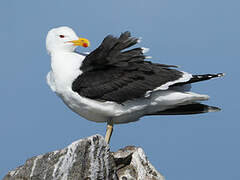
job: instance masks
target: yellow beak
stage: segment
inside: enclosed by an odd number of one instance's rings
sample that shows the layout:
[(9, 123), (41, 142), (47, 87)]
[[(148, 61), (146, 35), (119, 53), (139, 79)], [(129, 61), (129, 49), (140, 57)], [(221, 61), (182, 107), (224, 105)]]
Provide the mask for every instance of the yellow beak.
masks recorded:
[(83, 38), (79, 38), (78, 40), (69, 41), (71, 42), (75, 45), (73, 46), (79, 46), (86, 47), (90, 46), (90, 43), (88, 39)]

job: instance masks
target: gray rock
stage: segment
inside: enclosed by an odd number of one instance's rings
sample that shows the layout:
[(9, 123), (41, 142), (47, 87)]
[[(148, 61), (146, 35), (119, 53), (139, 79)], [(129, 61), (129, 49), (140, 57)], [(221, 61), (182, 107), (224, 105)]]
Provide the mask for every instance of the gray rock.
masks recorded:
[(51, 152), (28, 159), (25, 164), (9, 172), (2, 180), (106, 180), (118, 180), (116, 179), (125, 180), (164, 180), (164, 177), (150, 164), (141, 148), (129, 146), (111, 154), (109, 146), (101, 135), (95, 135), (90, 137), (76, 141), (65, 148), (57, 151)]
[(123, 149), (121, 149), (116, 152), (112, 153), (114, 157), (117, 168), (117, 175), (120, 180), (165, 180), (164, 176), (159, 173), (147, 159), (147, 158), (142, 148), (132, 146), (128, 146)]

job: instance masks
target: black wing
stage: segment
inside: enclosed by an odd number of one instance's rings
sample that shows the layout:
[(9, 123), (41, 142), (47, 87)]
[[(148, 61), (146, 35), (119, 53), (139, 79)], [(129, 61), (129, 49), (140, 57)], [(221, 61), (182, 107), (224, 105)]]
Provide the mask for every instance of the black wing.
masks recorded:
[(122, 103), (126, 101), (145, 96), (146, 92), (150, 91), (168, 82), (175, 81), (182, 77), (183, 73), (174, 69), (169, 68), (175, 66), (159, 64), (155, 64), (148, 61), (144, 61), (145, 57), (142, 48), (136, 48), (123, 51), (123, 50), (132, 46), (138, 42), (138, 38), (131, 37), (129, 32), (124, 32), (118, 39), (110, 35), (106, 37), (98, 48), (86, 56), (80, 68), (83, 73), (72, 83), (72, 89), (80, 95), (91, 99), (109, 101), (113, 101), (118, 103)]

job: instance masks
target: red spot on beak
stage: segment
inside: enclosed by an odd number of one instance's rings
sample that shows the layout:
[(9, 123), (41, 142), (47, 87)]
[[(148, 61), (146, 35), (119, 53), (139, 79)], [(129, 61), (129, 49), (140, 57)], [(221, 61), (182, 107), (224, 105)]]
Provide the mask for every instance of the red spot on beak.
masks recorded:
[(88, 44), (87, 43), (83, 43), (83, 47), (88, 47)]

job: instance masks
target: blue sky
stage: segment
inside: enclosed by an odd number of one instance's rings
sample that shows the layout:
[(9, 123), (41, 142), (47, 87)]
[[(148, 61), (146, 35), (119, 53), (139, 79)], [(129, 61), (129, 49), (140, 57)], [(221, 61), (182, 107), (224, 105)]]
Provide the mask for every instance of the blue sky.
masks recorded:
[[(3, 0), (0, 4), (1, 40), (0, 47), (1, 51), (0, 80), (1, 101), (0, 126), (0, 178), (10, 170), (22, 164), (30, 157), (62, 148), (75, 140), (98, 133), (104, 135), (106, 125), (87, 121), (70, 111), (50, 89), (45, 82), (45, 77), (50, 68), (50, 59), (45, 49), (45, 38), (47, 33), (51, 28), (65, 25), (72, 27), (79, 36), (88, 38), (91, 42), (91, 46), (88, 51), (94, 50), (107, 34), (117, 35), (126, 30), (130, 30), (134, 36), (143, 38), (141, 45), (150, 48), (150, 54), (155, 62), (180, 65), (182, 70), (192, 73), (207, 73), (226, 72), (227, 76), (223, 78), (195, 84), (192, 89), (197, 92), (210, 95), (211, 97), (207, 104), (218, 106), (222, 108), (222, 112), (190, 116), (176, 116), (146, 117), (135, 123), (115, 126), (110, 148), (114, 151), (127, 145), (134, 145), (142, 147), (153, 165), (169, 180), (181, 179), (186, 180), (216, 179), (220, 180), (231, 179), (239, 179), (240, 146), (239, 93), (240, 41), (240, 13), (239, 8), (240, 2), (236, 0), (161, 0), (157, 1), (153, 0), (91, 1), (67, 0), (36, 1), (26, 0), (21, 1), (13, 0)], [(87, 50), (79, 48), (80, 51)]]

